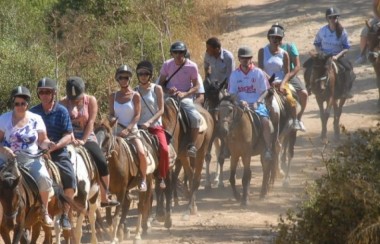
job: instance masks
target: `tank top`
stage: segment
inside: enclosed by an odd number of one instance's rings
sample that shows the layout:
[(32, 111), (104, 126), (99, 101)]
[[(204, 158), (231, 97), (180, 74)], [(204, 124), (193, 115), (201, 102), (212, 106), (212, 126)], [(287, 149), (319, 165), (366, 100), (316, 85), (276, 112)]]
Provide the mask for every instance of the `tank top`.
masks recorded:
[(281, 47), (279, 52), (273, 56), (271, 52), (270, 53), (269, 45), (267, 45), (264, 49), (264, 55), (263, 59), (264, 71), (270, 76), (272, 76), (272, 74), (275, 74), (275, 78), (274, 83), (278, 83), (282, 81), (285, 76), (285, 74), (283, 68), (283, 60), (285, 51), (284, 51)]
[[(141, 110), (140, 119), (138, 123), (140, 125), (146, 122), (153, 117), (153, 115), (157, 113), (158, 109), (157, 94), (156, 96), (155, 90), (156, 84), (151, 84), (151, 86), (150, 86), (145, 94), (142, 94), (141, 90), (139, 86), (135, 88), (140, 92), (141, 100)], [(153, 127), (162, 125), (161, 118), (161, 116), (156, 122), (150, 126)]]
[[(74, 135), (76, 139), (83, 139), (84, 132), (89, 120), (89, 106), (90, 100), (88, 95), (84, 95), (83, 98), (83, 104), (78, 106), (68, 99), (68, 109), (72, 123)], [(94, 132), (91, 132), (88, 138), (88, 140), (97, 141)]]
[[(135, 109), (133, 101), (133, 98), (135, 94), (135, 92), (134, 91), (130, 100), (124, 103), (120, 103), (116, 101), (116, 97), (117, 93), (116, 91), (114, 94), (114, 107), (115, 117), (119, 118), (118, 119), (118, 123), (125, 127), (127, 127), (131, 122), (133, 118), (135, 113)], [(137, 129), (137, 125), (136, 123), (132, 129)]]

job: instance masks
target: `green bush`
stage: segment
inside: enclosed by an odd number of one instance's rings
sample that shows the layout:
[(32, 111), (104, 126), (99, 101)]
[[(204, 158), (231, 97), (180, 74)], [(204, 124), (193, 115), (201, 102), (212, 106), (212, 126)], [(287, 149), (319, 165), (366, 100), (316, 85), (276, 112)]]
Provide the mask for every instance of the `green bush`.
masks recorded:
[(301, 206), (295, 210), (289, 210), (286, 216), (281, 216), (277, 227), (278, 233), (277, 243), (380, 243), (380, 204), (380, 125), (376, 129), (367, 131), (361, 130), (348, 135), (348, 140), (338, 147), (331, 157), (325, 161), (327, 169), (327, 174), (316, 182), (307, 192), (307, 200), (303, 202)]

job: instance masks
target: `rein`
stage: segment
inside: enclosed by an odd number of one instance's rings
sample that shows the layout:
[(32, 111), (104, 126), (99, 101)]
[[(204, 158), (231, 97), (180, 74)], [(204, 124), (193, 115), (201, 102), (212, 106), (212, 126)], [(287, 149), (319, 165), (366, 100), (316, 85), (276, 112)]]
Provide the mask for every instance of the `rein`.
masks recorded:
[[(228, 108), (232, 109), (233, 113), (232, 117), (232, 121), (229, 126), (229, 129), (233, 129), (238, 120), (240, 120), (242, 118), (245, 111), (246, 110), (241, 108), (237, 105), (235, 105), (230, 102), (228, 103), (230, 104), (226, 104), (220, 105), (219, 106), (218, 110), (220, 110), (220, 108)], [(242, 112), (240, 117), (238, 119), (237, 116), (237, 110), (241, 111)]]

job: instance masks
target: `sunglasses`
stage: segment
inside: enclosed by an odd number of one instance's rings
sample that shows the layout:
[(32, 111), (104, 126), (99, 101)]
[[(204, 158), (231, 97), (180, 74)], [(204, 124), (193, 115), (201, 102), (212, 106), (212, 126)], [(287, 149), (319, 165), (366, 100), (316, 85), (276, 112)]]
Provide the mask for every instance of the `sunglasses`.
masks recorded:
[(52, 91), (50, 90), (42, 90), (38, 91), (38, 94), (41, 95), (51, 95), (52, 93)]
[(174, 51), (171, 53), (176, 54), (184, 54), (186, 52), (182, 51)]
[(330, 16), (327, 18), (332, 19), (338, 19), (340, 17), (338, 16)]
[(14, 106), (16, 107), (25, 106), (29, 103), (25, 102), (14, 102)]
[(282, 37), (278, 36), (270, 36), (271, 39), (278, 40), (282, 40)]
[(136, 74), (139, 76), (150, 76), (151, 74), (147, 72), (140, 72)]
[(118, 79), (118, 81), (125, 80), (129, 81), (131, 78), (130, 76), (119, 76)]

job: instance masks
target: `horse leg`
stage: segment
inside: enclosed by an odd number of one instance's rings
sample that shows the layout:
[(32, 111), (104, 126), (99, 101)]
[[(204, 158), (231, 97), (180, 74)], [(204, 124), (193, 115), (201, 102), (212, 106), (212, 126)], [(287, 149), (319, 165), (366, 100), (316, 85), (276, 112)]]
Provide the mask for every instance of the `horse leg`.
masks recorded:
[(142, 199), (143, 205), (142, 205), (140, 210), (142, 214), (142, 234), (144, 235), (148, 234), (148, 228), (149, 230), (148, 221), (149, 217), (151, 208), (153, 186), (152, 183), (153, 179), (152, 174), (147, 181), (148, 188), (147, 191), (145, 193), (145, 198)]
[(118, 214), (116, 218), (116, 212), (115, 210), (114, 219), (114, 227), (116, 232), (116, 236), (117, 236), (116, 240), (121, 241), (123, 240), (125, 235), (126, 235), (128, 239), (130, 235), (130, 232), (127, 225), (127, 215), (129, 211), (131, 203), (131, 199), (129, 195), (129, 193), (126, 189), (124, 196), (123, 204), (121, 206), (121, 214), (119, 218)]
[[(159, 186), (159, 180), (156, 176), (155, 183), (156, 203), (156, 214), (155, 219), (160, 222), (163, 222), (164, 220), (165, 213), (164, 210), (164, 192)], [(166, 189), (167, 187), (171, 187), (167, 184), (167, 180), (165, 178)]]
[(243, 192), (241, 202), (241, 206), (246, 206), (248, 205), (249, 185), (250, 187), (251, 176), (250, 161), (251, 157), (246, 155), (242, 159), (244, 167), (244, 171), (242, 181), (243, 188)]
[[(33, 244), (37, 243), (37, 240), (40, 234), (41, 230), (41, 224), (39, 221), (32, 226), (32, 231), (31, 242), (29, 242)], [(50, 229), (46, 228), (44, 228), (45, 235), (43, 243), (45, 244), (52, 243), (52, 235)]]
[(180, 171), (181, 171), (182, 167), (181, 161), (178, 159), (176, 159), (175, 164), (175, 169), (173, 173), (172, 171), (172, 187), (174, 199), (174, 206), (179, 206), (178, 188), (177, 187), (178, 183), (178, 179)]
[[(123, 209), (123, 213), (124, 212), (124, 208), (127, 200), (126, 197), (126, 191), (128, 190), (122, 190), (122, 191), (117, 193), (117, 199), (120, 203), (120, 205), (115, 208), (115, 211), (112, 219), (111, 232), (111, 239), (112, 239), (111, 243), (118, 243), (119, 240), (118, 239), (117, 234), (120, 223), (120, 219), (119, 213), (122, 205)], [(111, 213), (111, 209), (109, 208), (107, 208), (107, 212)]]
[(92, 244), (97, 243), (96, 228), (96, 214), (97, 206), (96, 199), (94, 200), (90, 200), (89, 202), (89, 206), (88, 217), (90, 225), (91, 231), (91, 242)]
[(237, 201), (240, 201), (241, 197), (239, 192), (237, 191), (236, 186), (236, 171), (237, 165), (239, 158), (239, 157), (235, 155), (231, 155), (230, 177), (229, 180), (232, 190), (234, 196)]
[(289, 186), (290, 176), (290, 172), (291, 162), (294, 156), (294, 148), (296, 140), (297, 132), (298, 131), (291, 131), (287, 137), (287, 148), (285, 152), (283, 153), (287, 154), (287, 160), (286, 164), (287, 166), (285, 170), (285, 176), (283, 184), (285, 187)]
[(270, 161), (264, 160), (264, 155), (262, 154), (260, 155), (262, 167), (263, 173), (262, 185), (260, 194), (260, 198), (264, 198), (268, 192), (270, 176), (271, 166), (269, 166), (273, 163)]
[(166, 200), (166, 209), (165, 218), (164, 227), (170, 229), (172, 226), (172, 220), (171, 215), (172, 209), (172, 186), (171, 182), (172, 180), (172, 176), (170, 173), (169, 175), (166, 179), (166, 186), (167, 186), (164, 191)]
[(1, 232), (0, 230), (1, 236), (2, 237), (5, 244), (10, 244), (12, 243), (11, 240), (10, 234), (8, 229), (7, 231), (4, 227), (1, 227)]
[(318, 96), (316, 98), (320, 113), (320, 118), (322, 127), (321, 134), (321, 140), (324, 141), (327, 139), (327, 127), (328, 113), (326, 117), (326, 115), (323, 103), (325, 103), (324, 102), (322, 98)]
[(210, 142), (205, 158), (206, 166), (206, 178), (205, 189), (206, 191), (210, 191), (211, 189), (211, 180), (210, 165), (212, 157), (211, 156), (211, 152), (212, 146), (216, 140), (215, 135), (213, 135)]
[(220, 138), (220, 148), (218, 156), (218, 161), (217, 165), (219, 165), (219, 169), (218, 176), (219, 177), (218, 182), (219, 183), (218, 186), (219, 189), (223, 189), (224, 187), (224, 182), (223, 169), (225, 158), (225, 150), (227, 150), (226, 144), (224, 139), (222, 138)]
[(340, 99), (338, 104), (334, 107), (334, 130), (335, 140), (338, 141), (340, 140), (340, 118), (342, 113), (342, 109), (346, 99), (342, 98), (343, 99)]

